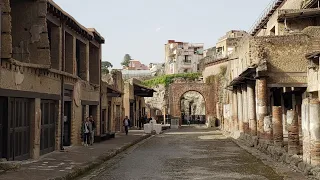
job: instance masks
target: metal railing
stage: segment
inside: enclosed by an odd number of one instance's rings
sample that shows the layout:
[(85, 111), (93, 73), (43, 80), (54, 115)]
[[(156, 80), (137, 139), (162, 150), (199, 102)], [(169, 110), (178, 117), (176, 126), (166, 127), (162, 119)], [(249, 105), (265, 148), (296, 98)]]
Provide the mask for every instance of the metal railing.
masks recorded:
[(276, 4), (284, 0), (271, 0), (271, 1), (263, 11), (260, 15), (258, 19), (256, 20), (252, 26), (249, 31), (249, 32), (251, 35), (254, 31), (259, 25), (266, 16), (267, 18), (268, 13), (274, 8)]

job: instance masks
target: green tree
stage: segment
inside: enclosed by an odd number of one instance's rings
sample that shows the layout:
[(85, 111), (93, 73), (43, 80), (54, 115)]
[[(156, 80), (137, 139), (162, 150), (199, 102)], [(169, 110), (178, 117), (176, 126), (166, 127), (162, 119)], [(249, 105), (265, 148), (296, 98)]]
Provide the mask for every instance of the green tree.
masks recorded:
[(125, 54), (123, 61), (121, 62), (121, 66), (122, 65), (126, 67), (128, 67), (131, 59), (131, 56), (129, 54)]
[(102, 61), (101, 66), (101, 72), (104, 74), (108, 74), (109, 72), (109, 68), (112, 68), (114, 66), (108, 61)]

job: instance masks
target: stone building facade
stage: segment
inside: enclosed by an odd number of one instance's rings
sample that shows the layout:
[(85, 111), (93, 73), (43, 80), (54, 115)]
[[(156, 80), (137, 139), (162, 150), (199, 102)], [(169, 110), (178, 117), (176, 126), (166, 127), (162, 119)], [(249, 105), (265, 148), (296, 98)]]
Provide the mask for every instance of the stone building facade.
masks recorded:
[(133, 127), (139, 127), (139, 120), (142, 116), (146, 115), (146, 110), (145, 97), (152, 97), (154, 92), (154, 90), (150, 88), (146, 87), (143, 86), (141, 81), (140, 81), (136, 79), (128, 79), (124, 84), (124, 96), (123, 100), (124, 112), (125, 116), (128, 116), (131, 122)]
[(101, 130), (101, 134), (104, 134), (104, 137), (109, 137), (113, 134), (117, 132), (122, 131), (122, 120), (124, 117), (123, 95), (124, 89), (124, 82), (122, 78), (122, 74), (121, 71), (113, 70), (111, 73), (112, 77), (112, 81), (106, 82), (102, 82), (101, 89), (102, 89), (101, 96), (101, 107), (102, 105), (101, 114), (102, 118), (101, 119), (102, 128)]
[[(76, 145), (80, 143), (80, 129), (82, 121), (85, 117), (92, 115), (96, 121), (97, 129), (100, 129), (100, 75), (101, 45), (105, 39), (94, 29), (89, 29), (84, 27), (51, 0), (45, 1), (36, 0), (32, 1), (20, 0), (4, 0), (1, 5), (2, 12), (1, 17), (2, 22), (1, 34), (0, 99), (1, 112), (0, 117), (0, 157), (10, 160), (20, 160), (32, 158), (36, 159), (41, 155), (60, 149), (63, 146)], [(101, 131), (96, 131), (98, 137)]]
[[(320, 121), (319, 116), (318, 77), (320, 27), (319, 12), (316, 1), (290, 0), (276, 0), (256, 25), (250, 33), (241, 39), (233, 52), (224, 63), (227, 68), (223, 80), (215, 83), (224, 83), (226, 88), (220, 88), (217, 93), (224, 96), (221, 106), (223, 116), (221, 118), (223, 123), (222, 128), (247, 141), (250, 145), (270, 154), (276, 158), (294, 155), (293, 160), (284, 157), (284, 161), (292, 161), (303, 170), (309, 165), (319, 165), (318, 145), (319, 139), (318, 135)], [(207, 68), (213, 68), (221, 64), (217, 62), (212, 64), (207, 64)]]
[(194, 73), (199, 72), (199, 62), (203, 57), (203, 50), (204, 44), (200, 43), (196, 43), (178, 42), (173, 40), (169, 40), (167, 44), (165, 46), (165, 74), (169, 74), (190, 73)]

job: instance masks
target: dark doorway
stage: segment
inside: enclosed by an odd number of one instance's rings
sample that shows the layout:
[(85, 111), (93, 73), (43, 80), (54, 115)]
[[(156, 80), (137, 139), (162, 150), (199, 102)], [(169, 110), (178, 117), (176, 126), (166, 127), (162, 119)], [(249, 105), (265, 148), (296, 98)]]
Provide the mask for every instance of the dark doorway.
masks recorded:
[(101, 124), (100, 128), (101, 126), (101, 131), (100, 131), (102, 135), (106, 134), (106, 129), (105, 124), (106, 126), (106, 109), (102, 109), (101, 118)]
[(40, 147), (40, 151), (41, 155), (49, 153), (55, 150), (55, 140), (56, 112), (56, 105), (55, 101), (47, 100), (42, 100), (41, 103), (41, 112), (42, 117), (41, 122), (41, 133), (40, 142), (41, 140)]
[(30, 156), (30, 120), (31, 104), (29, 99), (21, 98), (9, 98), (8, 113), (8, 121), (7, 125), (8, 131), (5, 136), (7, 140), (6, 158), (11, 161), (16, 160), (27, 160)]
[(109, 134), (111, 131), (111, 121), (112, 123), (111, 114), (111, 109), (112, 111), (111, 105), (111, 101), (108, 101), (108, 114), (107, 119), (108, 123), (107, 130)]
[(66, 146), (70, 146), (71, 144), (71, 113), (72, 115), (71, 110), (71, 102), (67, 101), (69, 102), (65, 101), (67, 102), (64, 102), (64, 132), (63, 145)]
[(6, 152), (7, 136), (6, 136), (8, 132), (7, 129), (3, 127), (7, 127), (8, 115), (7, 117), (8, 109), (8, 98), (4, 97), (0, 97), (0, 158), (6, 158)]

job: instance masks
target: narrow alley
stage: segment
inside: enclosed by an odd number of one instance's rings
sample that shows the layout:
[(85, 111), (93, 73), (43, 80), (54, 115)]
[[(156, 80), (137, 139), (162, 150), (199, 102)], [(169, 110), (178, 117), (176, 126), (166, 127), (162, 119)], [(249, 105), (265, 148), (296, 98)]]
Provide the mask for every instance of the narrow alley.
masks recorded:
[(127, 151), (118, 155), (113, 159), (105, 163), (84, 177), (80, 178), (82, 180), (132, 180), (153, 179), (153, 180), (168, 179), (217, 179), (221, 180), (226, 179), (251, 179), (258, 180), (267, 179), (278, 180), (282, 179), (301, 180), (306, 179), (303, 175), (273, 162), (270, 162), (277, 171), (264, 164), (268, 164), (267, 159), (263, 162), (240, 147), (230, 139), (223, 135), (220, 130), (206, 129), (197, 126), (183, 127), (178, 130), (170, 130), (163, 134), (155, 136), (139, 145), (132, 147)]

